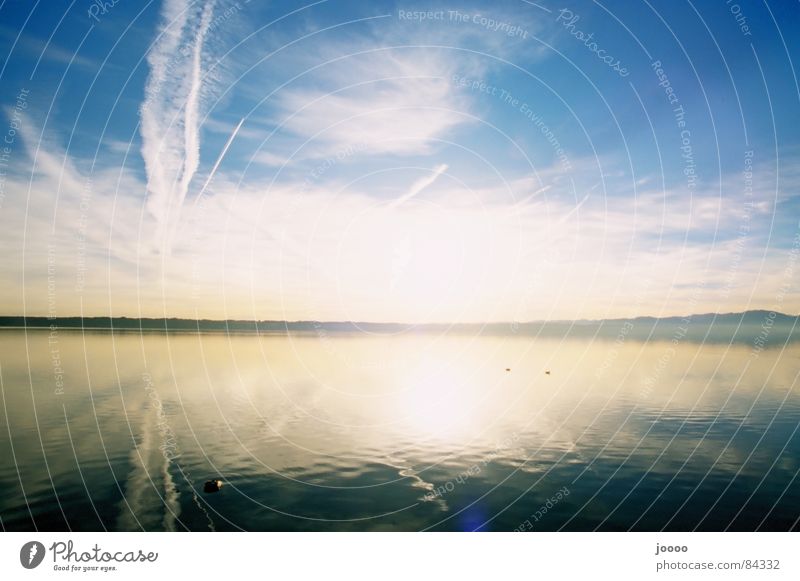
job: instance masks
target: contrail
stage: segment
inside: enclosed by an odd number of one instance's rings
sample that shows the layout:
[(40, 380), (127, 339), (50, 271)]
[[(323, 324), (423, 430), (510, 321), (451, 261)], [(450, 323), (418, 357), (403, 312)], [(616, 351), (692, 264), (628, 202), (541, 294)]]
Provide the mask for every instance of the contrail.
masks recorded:
[(245, 119), (242, 118), (228, 139), (216, 161), (212, 169), (197, 196), (195, 202), (202, 196), (215, 174), (221, 162), (240, 129)]
[(546, 192), (552, 188), (551, 184), (535, 190), (535, 191), (529, 195), (513, 204), (512, 208), (517, 209), (517, 210), (523, 207), (530, 201), (534, 198)]
[(577, 205), (573, 208), (565, 215), (560, 218), (556, 224), (559, 226), (566, 222), (573, 215), (578, 212), (583, 205), (589, 198), (591, 194), (601, 183), (597, 183), (588, 190), (586, 194)]
[[(198, 202), (202, 197), (205, 191), (212, 180), (218, 168), (244, 122), (246, 118), (241, 118), (226, 142), (203, 185), (194, 200), (193, 206), (196, 206)], [(281, 244), (292, 253), (301, 258), (307, 258), (307, 250), (299, 243), (284, 233), (284, 236), (280, 238), (264, 228), (263, 225), (258, 224), (254, 221), (252, 225), (263, 234), (269, 237), (273, 240)]]
[(201, 103), (205, 92), (203, 72), (203, 46), (212, 21), (214, 1), (206, 2), (200, 7), (186, 0), (165, 0), (161, 10), (161, 21), (158, 38), (153, 44), (147, 56), (150, 70), (145, 89), (145, 99), (140, 109), (142, 145), (141, 150), (147, 176), (147, 208), (159, 223), (158, 236), (168, 249), (169, 235), (176, 223), (191, 181), (199, 167), (200, 147), (199, 119)]
[[(548, 223), (544, 229), (538, 233), (539, 237), (547, 237), (551, 245), (559, 237), (555, 235), (550, 234), (555, 228), (558, 233), (558, 228), (567, 222), (572, 216), (576, 214), (589, 198), (594, 190), (602, 184), (598, 183), (591, 187), (577, 205), (568, 212), (560, 217), (554, 222)], [(525, 256), (529, 256), (533, 254), (541, 252), (541, 248), (525, 254)]]
[(445, 172), (449, 167), (445, 164), (441, 164), (432, 170), (432, 174), (421, 178), (414, 182), (407, 193), (390, 203), (387, 207), (387, 209), (394, 209), (408, 201), (417, 195), (426, 188), (436, 181), (441, 174)]

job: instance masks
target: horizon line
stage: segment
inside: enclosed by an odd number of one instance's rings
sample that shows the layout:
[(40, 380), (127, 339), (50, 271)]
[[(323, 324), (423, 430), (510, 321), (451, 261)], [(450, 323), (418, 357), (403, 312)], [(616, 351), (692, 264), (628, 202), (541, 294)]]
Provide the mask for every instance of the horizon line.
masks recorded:
[(328, 324), (373, 325), (388, 325), (414, 327), (433, 326), (519, 325), (554, 323), (595, 323), (649, 319), (657, 320), (680, 319), (688, 319), (704, 317), (733, 317), (756, 313), (774, 314), (774, 317), (800, 318), (800, 314), (791, 314), (769, 309), (750, 309), (743, 311), (720, 313), (709, 312), (675, 315), (639, 315), (635, 316), (592, 319), (533, 319), (522, 321), (510, 321), (506, 320), (490, 321), (458, 322), (417, 322), (338, 320), (300, 319), (248, 319), (228, 318), (224, 319), (171, 316), (158, 317), (150, 316), (106, 315), (60, 315), (55, 317), (47, 315), (0, 315), (0, 326), (4, 326), (5, 320), (11, 319), (59, 321), (67, 319), (94, 320), (98, 319), (136, 321), (174, 321), (222, 323), (283, 324), (313, 324), (324, 325)]

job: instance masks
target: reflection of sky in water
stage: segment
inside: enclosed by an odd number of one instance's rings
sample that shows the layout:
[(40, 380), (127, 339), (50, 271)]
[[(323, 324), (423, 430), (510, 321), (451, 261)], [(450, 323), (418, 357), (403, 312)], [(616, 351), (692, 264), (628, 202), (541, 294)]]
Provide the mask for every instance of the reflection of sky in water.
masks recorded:
[[(58, 346), (66, 380), (64, 395), (56, 395), (47, 331), (30, 332), (26, 343), (20, 331), (3, 331), (0, 336), (3, 394), (0, 479), (0, 514), (7, 529), (32, 528), (32, 517), (40, 528), (111, 529), (385, 529), (510, 530), (516, 528), (563, 486), (571, 492), (534, 525), (534, 529), (652, 529), (791, 528), (800, 514), (798, 412), (796, 386), (798, 347), (772, 348), (752, 359), (747, 345), (682, 344), (673, 349), (668, 342), (614, 344), (608, 341), (425, 335), (398, 338), (354, 336), (238, 337), (182, 335), (111, 335), (59, 332)], [(219, 474), (228, 483), (218, 495), (202, 494), (202, 481)]]

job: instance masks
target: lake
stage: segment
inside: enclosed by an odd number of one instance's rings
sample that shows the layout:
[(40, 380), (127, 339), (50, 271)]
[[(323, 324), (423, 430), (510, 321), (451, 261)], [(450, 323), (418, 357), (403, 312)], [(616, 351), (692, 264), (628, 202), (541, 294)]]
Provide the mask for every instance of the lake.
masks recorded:
[[(800, 344), (783, 342), (756, 350), (748, 343), (546, 337), (432, 333), (370, 334), (303, 333), (266, 335), (0, 330), (1, 427), (0, 432), (0, 516), (4, 530), (320, 530), (484, 531), (625, 530), (797, 530), (800, 517), (800, 391)], [(224, 484), (217, 493), (203, 492), (204, 481), (219, 478)]]

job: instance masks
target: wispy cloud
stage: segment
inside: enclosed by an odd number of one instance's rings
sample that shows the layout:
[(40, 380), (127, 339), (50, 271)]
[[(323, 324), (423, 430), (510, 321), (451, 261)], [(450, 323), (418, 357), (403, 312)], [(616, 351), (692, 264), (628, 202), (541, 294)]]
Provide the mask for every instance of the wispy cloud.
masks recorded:
[(377, 154), (416, 154), (427, 151), (450, 130), (470, 120), (462, 112), (468, 109), (467, 101), (455, 95), (449, 77), (453, 71), (447, 62), (429, 56), (424, 61), (411, 55), (379, 51), (352, 57), (330, 65), (321, 79), (326, 89), (303, 88), (282, 90), (276, 101), (285, 129), (297, 136), (310, 141), (307, 147), (319, 150), (322, 155), (344, 149), (355, 144), (363, 144), (369, 152)]
[(168, 244), (191, 182), (199, 166), (200, 152), (200, 139), (199, 124), (201, 103), (204, 93), (203, 48), (214, 11), (214, 1), (207, 2), (201, 8), (185, 0), (166, 0), (162, 9), (160, 33), (149, 51), (147, 59), (150, 69), (145, 91), (145, 100), (141, 108), (142, 155), (147, 175), (148, 209), (158, 221), (163, 242)]
[(45, 41), (27, 33), (21, 34), (6, 26), (0, 25), (0, 37), (5, 38), (9, 43), (16, 42), (16, 49), (26, 51), (40, 61), (47, 61), (74, 66), (78, 66), (88, 71), (95, 72), (100, 68), (100, 61), (96, 61), (73, 51), (62, 48), (51, 41)]
[[(345, 27), (320, 27), (313, 37), (289, 18), (249, 35), (263, 4), (241, 2), (242, 12), (225, 18), (224, 0), (164, 0), (154, 41), (147, 55), (148, 74), (140, 117), (145, 180), (119, 129), (107, 133), (96, 161), (67, 136), (45, 135), (27, 118), (22, 119), (19, 140), (0, 198), (4, 217), (17, 227), (0, 228), (0, 265), (12, 283), (0, 290), (7, 312), (46, 312), (48, 273), (56, 263), (59, 315), (79, 312), (183, 316), (438, 321), (592, 317), (685, 312), (696, 286), (719, 291), (703, 295), (692, 310), (740, 310), (755, 301), (763, 308), (786, 285), (790, 239), (776, 237), (781, 220), (795, 233), (800, 151), (782, 156), (780, 167), (761, 159), (754, 165), (752, 193), (747, 193), (741, 170), (710, 178), (688, 196), (671, 174), (659, 177), (648, 164), (634, 168), (615, 146), (599, 137), (597, 155), (581, 146), (570, 149), (569, 169), (554, 162), (539, 127), (520, 121), (520, 107), (485, 91), (459, 89), (454, 76), (486, 81), (542, 110), (559, 137), (570, 133), (544, 91), (505, 62), (538, 63), (537, 24), (498, 12), (494, 19), (523, 27), (530, 38), (509, 37), (473, 21), (410, 22), (394, 16)], [(64, 61), (67, 55), (49, 48), (43, 59)], [(800, 295), (791, 289), (784, 304), (796, 309)], [(577, 93), (569, 92), (582, 119), (586, 110)], [(599, 127), (587, 118), (588, 137)]]
[[(26, 229), (0, 229), (0, 266), (13, 282), (24, 276), (27, 290), (23, 302), (19, 283), (0, 288), (0, 302), (10, 312), (46, 313), (48, 264), (57, 264), (58, 314), (76, 314), (84, 297), (92, 313), (192, 316), (229, 317), (401, 320), (504, 320), (548, 317), (569, 318), (683, 312), (698, 285), (710, 290), (701, 296), (695, 310), (736, 310), (765, 304), (751, 297), (773, 297), (784, 282), (787, 251), (765, 248), (755, 239), (772, 214), (753, 211), (749, 236), (710, 244), (683, 240), (683, 234), (697, 222), (733, 229), (742, 219), (732, 208), (716, 206), (714, 192), (697, 193), (692, 208), (679, 196), (608, 199), (597, 189), (578, 188), (577, 194), (524, 178), (508, 184), (514, 193), (472, 190), (469, 195), (450, 183), (436, 189), (436, 210), (425, 204), (404, 203), (385, 213), (367, 187), (343, 190), (322, 184), (304, 188), (301, 184), (237, 183), (237, 177), (219, 172), (203, 204), (186, 206), (170, 257), (154, 252), (154, 221), (148, 218), (139, 195), (144, 185), (135, 172), (109, 168), (87, 173), (81, 160), (73, 160), (50, 139), (38, 144), (40, 130), (26, 117), (21, 129), (28, 156), (35, 157), (34, 171), (7, 178), (3, 213), (11, 223), (26, 223)], [(439, 167), (410, 186), (399, 199), (419, 194), (446, 170)], [(640, 233), (666, 235), (663, 243), (643, 244)], [(787, 310), (797, 309), (798, 293), (791, 292), (784, 303)], [(760, 249), (758, 253), (743, 252), (742, 244)], [(82, 291), (75, 287), (85, 277)]]
[[(310, 159), (323, 159), (358, 146), (359, 158), (425, 155), (445, 146), (460, 128), (477, 125), (474, 96), (458, 89), (453, 81), (454, 75), (484, 78), (489, 69), (500, 66), (503, 59), (516, 58), (538, 45), (533, 40), (522, 43), (510, 42), (508, 36), (475, 24), (466, 24), (455, 19), (433, 24), (404, 21), (394, 13), (365, 25), (360, 34), (344, 37), (331, 32), (323, 41), (316, 38), (295, 46), (288, 37), (271, 33), (258, 36), (258, 53), (252, 56), (253, 67), (237, 89), (258, 105), (247, 125), (262, 127), (261, 134), (252, 135), (261, 148), (251, 159), (259, 165), (277, 167)], [(534, 19), (508, 15), (503, 20), (521, 26), (532, 35), (539, 27)], [(260, 62), (264, 45), (273, 49), (268, 60)], [(276, 72), (286, 78), (286, 85), (276, 85)], [(482, 58), (483, 54), (495, 55), (497, 60)], [(276, 92), (264, 93), (268, 86)]]

